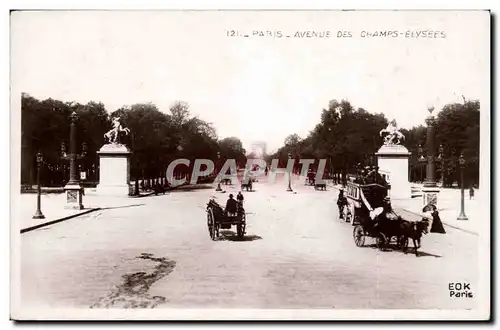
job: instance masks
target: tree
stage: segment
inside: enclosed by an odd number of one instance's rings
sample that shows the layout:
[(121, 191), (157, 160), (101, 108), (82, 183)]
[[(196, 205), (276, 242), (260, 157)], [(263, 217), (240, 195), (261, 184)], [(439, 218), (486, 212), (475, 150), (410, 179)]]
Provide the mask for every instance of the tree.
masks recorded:
[(437, 117), (436, 130), (436, 139), (437, 145), (443, 145), (444, 155), (448, 160), (448, 167), (453, 168), (450, 174), (452, 179), (447, 181), (459, 181), (459, 173), (458, 158), (462, 152), (467, 161), (467, 166), (463, 176), (467, 185), (479, 183), (479, 156), (480, 134), (480, 104), (478, 100), (470, 101), (466, 100), (464, 104), (455, 103), (445, 105), (439, 113)]
[[(34, 183), (35, 161), (35, 155), (38, 151), (42, 152), (44, 160), (42, 184), (49, 185), (64, 185), (69, 178), (69, 163), (61, 158), (61, 143), (69, 149), (70, 115), (74, 111), (78, 114), (77, 126), (78, 148), (84, 141), (87, 145), (89, 155), (94, 154), (100, 147), (108, 121), (106, 111), (101, 103), (89, 102), (86, 106), (75, 102), (64, 102), (50, 98), (40, 101), (23, 92), (21, 99), (21, 130), (22, 134), (21, 165), (21, 183)], [(96, 163), (97, 157), (86, 157), (77, 164), (87, 168)], [(80, 148), (77, 152), (81, 152)]]
[[(225, 160), (228, 159), (235, 159), (238, 166), (244, 166), (247, 160), (246, 151), (243, 147), (243, 145), (240, 139), (236, 137), (226, 137), (218, 142), (219, 148), (221, 154), (221, 158)], [(250, 154), (247, 158), (253, 158)]]

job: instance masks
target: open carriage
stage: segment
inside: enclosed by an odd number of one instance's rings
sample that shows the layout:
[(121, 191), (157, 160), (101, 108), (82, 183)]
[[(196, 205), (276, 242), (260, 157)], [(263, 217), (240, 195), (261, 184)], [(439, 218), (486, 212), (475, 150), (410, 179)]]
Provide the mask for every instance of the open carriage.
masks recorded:
[(226, 211), (220, 204), (216, 202), (214, 198), (211, 198), (207, 204), (206, 213), (207, 211), (207, 224), (210, 236), (213, 241), (219, 236), (219, 229), (230, 229), (233, 225), (237, 227), (237, 234), (240, 238), (244, 236), (246, 231), (246, 215), (243, 207), (241, 203), (238, 203), (237, 212), (232, 214)]

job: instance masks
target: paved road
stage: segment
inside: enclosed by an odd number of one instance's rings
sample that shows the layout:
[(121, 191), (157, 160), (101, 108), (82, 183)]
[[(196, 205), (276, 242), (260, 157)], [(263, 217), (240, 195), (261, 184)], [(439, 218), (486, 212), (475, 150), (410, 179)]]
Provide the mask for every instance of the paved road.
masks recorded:
[[(472, 291), (477, 285), (478, 237), (449, 228), (447, 235), (431, 234), (424, 237), (421, 257), (394, 251), (383, 252), (371, 247), (358, 248), (353, 243), (352, 226), (338, 220), (335, 189), (324, 192), (299, 184), (295, 185), (296, 194), (286, 192), (286, 184), (280, 179), (277, 183), (258, 182), (253, 186), (257, 191), (245, 193), (248, 226), (246, 240), (236, 241), (234, 231), (225, 231), (222, 239), (214, 242), (209, 239), (206, 223), (205, 204), (209, 196), (216, 194), (212, 189), (141, 198), (143, 205), (103, 210), (93, 214), (27, 233), (22, 235), (22, 304), (27, 306), (80, 307), (108, 307), (271, 308), (337, 308), (342, 309), (387, 308), (441, 309), (474, 308), (476, 299), (449, 299), (448, 282), (470, 282)], [(230, 186), (226, 194), (218, 194), (221, 203), (225, 203), (228, 193), (238, 188)]]

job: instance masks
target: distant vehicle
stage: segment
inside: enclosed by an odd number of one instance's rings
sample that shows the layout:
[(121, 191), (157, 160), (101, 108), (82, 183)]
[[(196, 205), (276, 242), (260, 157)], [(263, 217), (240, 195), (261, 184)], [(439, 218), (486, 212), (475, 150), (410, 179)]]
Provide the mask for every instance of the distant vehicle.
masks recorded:
[(230, 214), (224, 210), (222, 206), (216, 202), (214, 198), (210, 198), (209, 203), (208, 201), (206, 210), (207, 214), (207, 224), (210, 237), (212, 240), (216, 240), (217, 237), (219, 237), (219, 229), (230, 229), (234, 224), (237, 228), (237, 235), (241, 238), (245, 235), (246, 231), (246, 216), (245, 211), (241, 203), (238, 203), (238, 208), (236, 214)]

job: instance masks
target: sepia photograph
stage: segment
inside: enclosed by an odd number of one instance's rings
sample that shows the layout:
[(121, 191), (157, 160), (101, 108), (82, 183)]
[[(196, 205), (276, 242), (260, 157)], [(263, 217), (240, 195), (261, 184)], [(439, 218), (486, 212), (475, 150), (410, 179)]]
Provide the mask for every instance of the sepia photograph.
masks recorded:
[(491, 317), (491, 216), (490, 212), (491, 114), (491, 13), (486, 10), (350, 10), (13, 10), (10, 14), (10, 268), (10, 315), (13, 320), (466, 320), (488, 321)]

